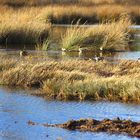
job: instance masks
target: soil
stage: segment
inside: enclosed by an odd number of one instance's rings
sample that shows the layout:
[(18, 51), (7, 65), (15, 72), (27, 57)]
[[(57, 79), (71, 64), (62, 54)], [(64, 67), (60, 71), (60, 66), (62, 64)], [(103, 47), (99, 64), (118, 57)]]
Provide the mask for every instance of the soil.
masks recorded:
[[(42, 124), (43, 126), (48, 127), (57, 127), (66, 129), (71, 130), (87, 131), (94, 132), (105, 132), (117, 134), (126, 134), (130, 136), (139, 137), (140, 139), (140, 123), (138, 122), (134, 122), (130, 120), (122, 120), (119, 118), (117, 118), (112, 120), (108, 119), (101, 120), (101, 121), (93, 119), (85, 119), (75, 120), (71, 120), (63, 124), (56, 124), (52, 125), (46, 124)], [(38, 125), (38, 123), (35, 123), (31, 121), (29, 121), (28, 124), (31, 125)]]

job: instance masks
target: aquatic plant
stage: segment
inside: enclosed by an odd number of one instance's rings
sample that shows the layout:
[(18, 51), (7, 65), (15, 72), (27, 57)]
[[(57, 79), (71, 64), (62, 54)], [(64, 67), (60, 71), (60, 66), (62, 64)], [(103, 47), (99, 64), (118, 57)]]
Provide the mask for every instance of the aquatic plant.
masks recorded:
[(140, 63), (137, 61), (128, 61), (130, 60), (119, 62), (118, 65), (113, 65), (105, 61), (97, 63), (92, 61), (78, 60), (68, 60), (58, 61), (46, 60), (46, 58), (41, 61), (36, 57), (32, 57), (28, 56), (17, 60), (11, 57), (9, 58), (5, 56), (0, 57), (1, 62), (0, 69), (0, 77), (1, 75), (0, 83), (1, 85), (18, 86), (26, 88), (27, 87), (33, 87), (41, 89), (37, 94), (39, 96), (63, 100), (100, 100), (104, 99), (113, 101), (134, 102), (140, 102)]
[(3, 44), (33, 44), (42, 42), (48, 38), (49, 32), (49, 25), (46, 23), (44, 23), (38, 19), (38, 13), (39, 9), (34, 10), (34, 8), (28, 9), (16, 10), (8, 8), (3, 8), (3, 9), (0, 14), (0, 43)]
[(69, 51), (78, 50), (84, 48), (96, 49), (107, 50), (124, 50), (125, 48), (128, 44), (130, 40), (131, 33), (129, 27), (131, 25), (131, 21), (127, 18), (121, 17), (119, 21), (107, 22), (109, 23), (104, 24), (100, 24), (94, 27), (86, 28), (85, 29), (81, 28), (77, 25), (76, 27), (72, 27), (68, 29), (67, 30), (66, 34), (62, 37), (62, 46), (63, 50)]

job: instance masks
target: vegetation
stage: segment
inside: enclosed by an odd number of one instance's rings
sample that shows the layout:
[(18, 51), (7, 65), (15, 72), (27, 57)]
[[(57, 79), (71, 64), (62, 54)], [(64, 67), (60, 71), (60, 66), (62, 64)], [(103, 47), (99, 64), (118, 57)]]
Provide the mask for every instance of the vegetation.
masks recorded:
[(40, 92), (36, 93), (36, 95), (50, 98), (54, 98), (62, 100), (101, 100), (103, 99), (115, 101), (132, 102), (136, 102), (140, 103), (140, 62), (136, 61), (123, 61), (118, 63), (118, 65), (113, 65), (107, 62), (99, 62), (97, 63), (93, 61), (77, 60), (71, 60), (55, 61), (44, 59), (38, 59), (40, 58), (27, 56), (18, 60), (14, 58), (1, 55), (0, 74), (1, 77), (0, 82), (1, 85), (15, 86), (26, 87), (32, 87), (39, 88)]
[(63, 50), (70, 51), (76, 50), (77, 52), (79, 49), (82, 50), (88, 49), (93, 50), (97, 49), (106, 50), (125, 50), (125, 47), (127, 47), (131, 37), (131, 31), (129, 28), (130, 24), (131, 26), (131, 21), (127, 18), (121, 17), (119, 21), (113, 22), (109, 22), (105, 24), (99, 24), (98, 26), (89, 28), (81, 28), (77, 26), (75, 27), (68, 28), (67, 32), (66, 33), (62, 38), (62, 46)]
[[(12, 43), (21, 44), (19, 43), (26, 44), (39, 44), (44, 42), (44, 40), (48, 40), (50, 28), (50, 24), (58, 23), (59, 24), (61, 23), (66, 24), (77, 23), (78, 20), (80, 24), (85, 24), (104, 23), (108, 23), (108, 21), (114, 21), (119, 22), (122, 13), (128, 15), (131, 21), (139, 23), (140, 15), (139, 1), (136, 0), (132, 2), (128, 0), (124, 1), (119, 0), (92, 0), (88, 1), (82, 0), (73, 0), (72, 4), (66, 0), (62, 1), (55, 1), (47, 0), (40, 0), (42, 1), (36, 0), (0, 0), (0, 44), (14, 44)], [(98, 27), (104, 30), (105, 26), (103, 27)], [(122, 42), (126, 36), (119, 42), (123, 43)], [(102, 38), (102, 32), (101, 35), (97, 36)], [(128, 25), (131, 25), (129, 21), (128, 20)], [(91, 30), (87, 34), (90, 32), (96, 32)], [(99, 38), (99, 42), (101, 43), (100, 38)], [(110, 29), (110, 24), (109, 27)], [(121, 28), (123, 27), (118, 27)]]
[(48, 37), (49, 33), (49, 25), (45, 23), (44, 23), (40, 20), (39, 20), (37, 16), (38, 16), (39, 8), (38, 10), (32, 9), (34, 8), (29, 9), (15, 10), (10, 8), (2, 7), (1, 6), (0, 21), (0, 44), (34, 44), (42, 42)]
[(125, 13), (129, 15), (131, 19), (134, 23), (139, 24), (140, 22), (140, 6), (136, 5), (129, 5), (111, 4), (93, 5), (88, 6), (82, 5), (78, 5), (74, 4), (76, 5), (54, 5), (53, 7), (51, 6), (46, 6), (46, 10), (44, 10), (44, 18), (52, 23), (57, 24), (66, 24), (77, 23), (77, 22), (80, 18), (80, 23), (82, 24), (86, 23), (87, 24), (93, 24), (102, 22), (108, 20), (117, 20), (119, 16), (121, 16), (122, 13)]

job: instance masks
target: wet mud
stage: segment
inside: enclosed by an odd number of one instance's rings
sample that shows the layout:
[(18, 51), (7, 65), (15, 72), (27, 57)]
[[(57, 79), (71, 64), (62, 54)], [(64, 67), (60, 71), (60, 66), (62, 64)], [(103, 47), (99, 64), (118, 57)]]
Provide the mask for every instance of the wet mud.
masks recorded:
[[(105, 132), (113, 134), (123, 134), (128, 135), (133, 137), (137, 137), (140, 138), (140, 122), (134, 122), (130, 120), (122, 120), (119, 118), (117, 118), (112, 120), (108, 119), (101, 120), (101, 121), (93, 119), (85, 119), (75, 120), (71, 120), (63, 124), (56, 124), (52, 125), (48, 124), (40, 124), (42, 125), (46, 127), (57, 127), (66, 129), (71, 130), (87, 131), (94, 132)], [(28, 124), (31, 125), (41, 125), (39, 124), (31, 121), (28, 121)]]

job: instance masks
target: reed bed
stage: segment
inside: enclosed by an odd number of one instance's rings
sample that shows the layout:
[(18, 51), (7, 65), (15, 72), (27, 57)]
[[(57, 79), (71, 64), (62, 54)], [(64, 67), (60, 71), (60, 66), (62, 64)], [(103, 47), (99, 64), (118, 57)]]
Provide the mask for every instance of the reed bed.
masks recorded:
[(38, 14), (39, 14), (38, 12), (42, 10), (38, 8), (32, 8), (17, 10), (11, 9), (13, 8), (4, 7), (0, 7), (1, 11), (0, 16), (0, 43), (3, 44), (36, 44), (42, 42), (47, 39), (47, 38), (49, 34), (49, 28), (50, 30), (49, 24), (45, 23), (39, 19)]
[(85, 0), (11, 0), (13, 1), (9, 0), (0, 0), (0, 4), (2, 5), (17, 6), (31, 6), (44, 5), (53, 3), (54, 4), (72, 4), (70, 3), (76, 4), (91, 5), (91, 4), (94, 5), (110, 4), (126, 4), (124, 5), (128, 4), (133, 5), (131, 4), (137, 5), (135, 4), (140, 4), (140, 1), (138, 0), (132, 0), (134, 1), (130, 0), (87, 0), (89, 1)]
[(40, 91), (34, 95), (50, 98), (64, 100), (108, 100), (115, 101), (132, 102), (136, 102), (140, 103), (140, 62), (136, 61), (120, 61), (117, 65), (113, 65), (105, 61), (96, 63), (92, 61), (78, 60), (66, 60), (58, 61), (48, 60), (36, 61), (39, 59), (32, 57), (26, 57), (16, 60), (18, 59), (9, 58), (1, 55), (0, 76), (1, 76), (0, 83), (1, 85), (16, 86), (24, 87), (25, 88), (30, 87), (34, 87), (40, 89)]
[(112, 5), (110, 4), (106, 4), (98, 6), (97, 5), (89, 6), (79, 5), (73, 4), (75, 5), (61, 5), (47, 6), (45, 11), (44, 9), (44, 17), (47, 21), (48, 18), (50, 22), (54, 24), (71, 24), (71, 23), (75, 24), (80, 18), (80, 24), (86, 23), (87, 24), (93, 24), (101, 22), (108, 20), (117, 20), (122, 14), (123, 13), (129, 14), (131, 19), (134, 23), (139, 24), (140, 22), (139, 23), (140, 13), (140, 6), (136, 5), (120, 5), (116, 4)]
[(67, 30), (66, 34), (62, 37), (62, 46), (63, 50), (68, 51), (75, 51), (88, 49), (91, 50), (111, 50), (120, 51), (125, 50), (125, 47), (127, 47), (131, 37), (131, 31), (129, 28), (130, 24), (131, 26), (131, 21), (127, 18), (121, 17), (119, 21), (115, 22), (109, 22), (105, 24), (100, 24), (97, 26), (89, 28), (82, 28), (77, 25), (76, 27), (72, 27), (68, 29)]

